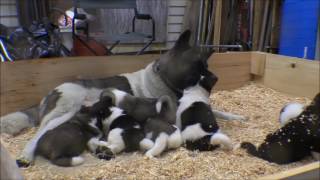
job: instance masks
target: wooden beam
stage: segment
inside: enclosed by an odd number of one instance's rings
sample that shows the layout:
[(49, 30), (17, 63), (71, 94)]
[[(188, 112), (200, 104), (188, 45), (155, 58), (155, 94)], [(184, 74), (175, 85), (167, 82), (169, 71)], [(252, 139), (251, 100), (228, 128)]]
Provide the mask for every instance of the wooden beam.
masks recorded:
[(145, 65), (159, 57), (159, 55), (143, 55), (141, 56), (117, 56), (95, 57), (81, 57), (59, 58), (45, 59), (29, 60), (12, 62), (0, 63), (1, 73), (1, 107), (0, 111), (1, 115), (18, 110), (30, 107), (39, 103), (42, 97), (46, 95), (51, 90), (61, 83), (74, 80), (78, 77), (87, 78), (100, 78), (128, 72), (133, 72), (137, 70), (142, 69)]
[[(51, 90), (63, 82), (71, 81), (77, 78), (101, 78), (128, 72), (133, 72), (143, 68), (153, 60), (157, 59), (160, 55), (144, 55), (140, 56), (117, 56), (95, 57), (81, 57), (59, 58), (33, 60), (1, 63), (1, 99), (1, 115), (30, 107), (39, 103), (42, 97), (46, 95)], [(231, 89), (240, 87), (250, 81), (250, 53), (218, 53), (211, 56), (209, 60), (209, 68), (219, 76), (219, 81), (216, 89)]]
[(299, 58), (270, 54), (266, 54), (266, 59), (265, 70), (263, 79), (263, 83), (267, 86), (281, 92), (297, 96), (302, 96), (312, 98), (320, 91), (320, 61), (311, 61)]
[(218, 45), (220, 44), (221, 26), (222, 7), (222, 0), (217, 0), (216, 4), (215, 13), (214, 28), (213, 45)]
[(255, 52), (251, 53), (251, 74), (255, 75), (256, 76), (262, 77), (264, 74), (265, 69), (266, 53), (258, 52)]
[(263, 7), (264, 1), (260, 0), (256, 0), (258, 1), (254, 1), (254, 7), (253, 28), (253, 39), (252, 50), (258, 50), (259, 43), (259, 39), (261, 30), (262, 18)]
[(299, 167), (295, 168), (282, 172), (275, 174), (262, 177), (257, 180), (261, 180), (304, 180), (319, 180), (320, 178), (320, 162), (318, 161)]

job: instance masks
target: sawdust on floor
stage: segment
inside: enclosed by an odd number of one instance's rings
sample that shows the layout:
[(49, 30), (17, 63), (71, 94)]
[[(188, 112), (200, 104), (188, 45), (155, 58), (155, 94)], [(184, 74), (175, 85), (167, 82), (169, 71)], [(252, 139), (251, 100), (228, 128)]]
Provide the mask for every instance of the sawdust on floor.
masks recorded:
[[(245, 116), (249, 118), (246, 122), (217, 120), (221, 130), (228, 135), (233, 141), (235, 148), (233, 151), (224, 151), (219, 149), (211, 152), (196, 152), (189, 151), (182, 147), (176, 150), (170, 151), (155, 159), (147, 159), (139, 152), (129, 154), (125, 153), (119, 155), (114, 159), (109, 161), (99, 160), (87, 153), (84, 156), (86, 161), (82, 166), (65, 168), (52, 165), (47, 161), (42, 158), (37, 158), (34, 166), (23, 169), (23, 172), (27, 180), (42, 179), (130, 179), (219, 179), (255, 179), (261, 176), (267, 175), (286, 170), (312, 162), (312, 157), (299, 162), (286, 165), (279, 165), (272, 163), (250, 156), (243, 150), (238, 148), (241, 141), (249, 141), (257, 145), (262, 142), (267, 134), (276, 130), (279, 126), (278, 118), (280, 109), (287, 103), (292, 102), (299, 102), (305, 104), (309, 103), (310, 99), (298, 97), (294, 97), (278, 92), (259, 84), (251, 83), (241, 88), (231, 91), (218, 91), (211, 94), (211, 103), (213, 108)], [(36, 128), (32, 128), (15, 137), (1, 134), (1, 142), (15, 157), (19, 156), (25, 144), (36, 133)]]

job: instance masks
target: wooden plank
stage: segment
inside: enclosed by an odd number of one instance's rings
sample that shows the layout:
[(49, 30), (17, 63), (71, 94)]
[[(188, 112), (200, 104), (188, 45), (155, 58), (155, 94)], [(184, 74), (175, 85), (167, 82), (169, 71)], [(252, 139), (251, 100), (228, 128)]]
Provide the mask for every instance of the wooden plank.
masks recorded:
[(286, 171), (271, 175), (265, 176), (261, 178), (258, 179), (260, 180), (283, 180), (319, 180), (320, 178), (320, 162), (318, 161), (303, 166), (291, 169)]
[(307, 97), (312, 98), (320, 91), (320, 61), (310, 61), (302, 59), (285, 56), (271, 54), (267, 54), (266, 58), (266, 62), (265, 73), (263, 79), (263, 83), (267, 86), (276, 90), (282, 92), (297, 96), (303, 96)]
[(141, 56), (129, 56), (83, 57), (61, 58), (46, 59), (22, 61), (3, 63), (0, 64), (1, 70), (1, 114), (4, 114), (29, 107), (38, 103), (44, 95), (45, 95), (56, 86), (64, 82), (73, 80), (80, 76), (86, 78), (92, 78), (105, 77), (128, 72), (132, 72), (140, 69), (153, 60), (159, 57), (159, 55), (145, 55)]
[(168, 15), (184, 15), (185, 9), (185, 7), (169, 7), (168, 11)]
[(252, 54), (251, 52), (251, 74), (258, 76), (262, 76), (264, 75), (265, 67), (266, 53), (257, 52), (253, 52)]
[[(1, 115), (30, 107), (39, 103), (42, 97), (55, 87), (60, 84), (67, 81), (71, 81), (77, 78), (99, 78), (106, 77), (122, 73), (131, 72), (141, 69), (147, 64), (153, 60), (159, 57), (159, 55), (144, 55), (140, 56), (126, 56), (84, 57), (56, 58), (48, 59), (34, 60), (0, 63), (1, 77), (0, 92), (1, 107), (0, 111)], [(247, 83), (250, 79), (250, 53), (219, 53), (211, 56), (209, 60), (209, 68), (219, 76), (219, 81), (216, 89), (231, 89), (239, 87)]]
[(220, 38), (221, 32), (220, 34), (221, 27), (221, 23), (222, 7), (222, 0), (217, 0), (216, 5), (215, 12), (214, 29), (213, 44), (215, 45), (219, 45), (220, 43)]
[(259, 1), (254, 1), (254, 8), (253, 27), (253, 38), (252, 50), (256, 50), (258, 49), (260, 33), (261, 31), (261, 26), (263, 7), (264, 1), (258, 0)]
[(168, 0), (169, 7), (170, 6), (186, 6), (187, 4), (187, 0)]
[(216, 53), (211, 56), (208, 61), (209, 67), (210, 70), (216, 74), (219, 79), (216, 86), (215, 87), (216, 90), (220, 90), (233, 89), (238, 88), (246, 84), (250, 81), (251, 77), (250, 73), (251, 69), (250, 67), (251, 57), (251, 53), (249, 52), (243, 52), (241, 53)]
[(183, 15), (181, 16), (168, 16), (168, 20), (167, 18), (168, 24), (171, 23), (182, 23), (183, 25), (183, 20), (184, 16)]

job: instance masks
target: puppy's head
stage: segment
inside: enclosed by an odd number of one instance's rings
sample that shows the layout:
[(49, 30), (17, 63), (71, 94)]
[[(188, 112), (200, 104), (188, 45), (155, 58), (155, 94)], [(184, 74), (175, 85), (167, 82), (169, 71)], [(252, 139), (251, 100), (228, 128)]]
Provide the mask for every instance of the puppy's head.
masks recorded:
[(215, 85), (218, 80), (218, 77), (216, 75), (209, 71), (206, 71), (203, 77), (202, 75), (201, 78), (199, 82), (200, 86), (204, 88), (204, 89), (210, 93), (212, 89)]
[(187, 87), (195, 85), (199, 80), (201, 75), (208, 68), (207, 59), (212, 54), (208, 53), (201, 52), (201, 48), (192, 47), (189, 45), (189, 41), (191, 33), (188, 29), (187, 31), (183, 32), (176, 42), (173, 48), (163, 55), (154, 64), (154, 71), (158, 73), (164, 82), (171, 88), (176, 91), (181, 92)]
[(107, 96), (100, 98), (100, 100), (92, 105), (92, 106), (87, 107), (83, 106), (82, 107), (80, 111), (82, 113), (90, 114), (91, 117), (99, 117), (103, 118), (108, 117), (111, 113), (110, 109), (109, 108), (113, 106), (112, 102), (112, 98), (108, 96)]

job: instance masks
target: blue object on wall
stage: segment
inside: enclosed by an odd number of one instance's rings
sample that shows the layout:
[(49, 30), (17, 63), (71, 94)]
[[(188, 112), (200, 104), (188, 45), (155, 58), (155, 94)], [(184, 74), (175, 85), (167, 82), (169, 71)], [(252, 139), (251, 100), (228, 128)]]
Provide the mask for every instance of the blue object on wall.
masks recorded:
[(315, 59), (316, 44), (317, 38), (317, 31), (319, 19), (320, 9), (320, 0), (284, 0), (282, 12), (281, 25), (280, 35), (279, 54), (303, 58), (304, 56), (305, 46), (307, 49), (307, 59)]

